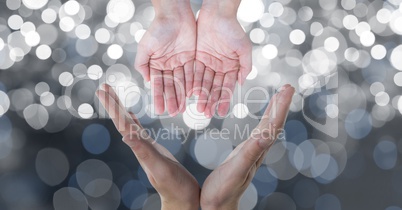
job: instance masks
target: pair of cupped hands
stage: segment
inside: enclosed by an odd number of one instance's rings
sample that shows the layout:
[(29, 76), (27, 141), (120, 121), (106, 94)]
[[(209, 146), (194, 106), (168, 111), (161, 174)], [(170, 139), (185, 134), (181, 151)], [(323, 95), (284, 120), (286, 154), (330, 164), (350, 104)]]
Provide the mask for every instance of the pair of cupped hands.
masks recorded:
[(252, 46), (248, 37), (236, 18), (237, 10), (240, 4), (240, 0), (204, 0), (197, 21), (195, 18), (189, 0), (152, 0), (155, 10), (155, 18), (138, 45), (135, 67), (141, 74), (146, 82), (151, 81), (151, 94), (154, 102), (156, 114), (163, 114), (166, 109), (170, 116), (174, 116), (185, 111), (186, 105), (186, 98), (193, 95), (198, 96), (198, 103), (197, 108), (200, 113), (204, 113), (206, 117), (211, 118), (217, 112), (220, 116), (224, 116), (228, 113), (230, 102), (236, 83), (243, 84), (252, 68)]
[(266, 154), (282, 130), (288, 113), (290, 104), (295, 90), (289, 85), (283, 86), (278, 93), (271, 98), (269, 105), (257, 127), (251, 133), (250, 137), (235, 148), (229, 155), (224, 162), (211, 173), (204, 182), (201, 190), (197, 181), (190, 172), (186, 170), (168, 150), (151, 138), (141, 125), (139, 121), (134, 114), (127, 112), (112, 87), (105, 85), (101, 85), (100, 89), (95, 93), (105, 108), (116, 127), (123, 137), (123, 141), (129, 146), (147, 175), (150, 182), (160, 196), (163, 210), (198, 210), (200, 206), (203, 210), (238, 210), (240, 199), (252, 180), (257, 170), (262, 163)]
[[(243, 84), (252, 67), (251, 43), (236, 18), (237, 10), (240, 4), (240, 0), (204, 0), (196, 22), (189, 0), (152, 0), (155, 10), (155, 19), (139, 43), (135, 64), (135, 68), (141, 73), (145, 80), (151, 82), (151, 93), (155, 106), (155, 114), (162, 114), (166, 111), (172, 116), (184, 112), (186, 105), (186, 98), (194, 95), (198, 96), (197, 110), (207, 117), (213, 117), (217, 109), (219, 116), (225, 116), (229, 110), (231, 98), (237, 82)], [(197, 181), (176, 159), (169, 151), (151, 138), (143, 128), (135, 115), (126, 111), (112, 87), (103, 84), (95, 94), (108, 112), (116, 127), (123, 137), (123, 141), (129, 146), (147, 175), (150, 182), (159, 194), (162, 202), (162, 210), (195, 210), (200, 208), (210, 210), (231, 210), (238, 209), (240, 198), (251, 182), (256, 171), (262, 163), (265, 155), (283, 128), (294, 92), (294, 88), (289, 85), (285, 85), (278, 94), (273, 97), (259, 124), (253, 131), (248, 139), (236, 147), (221, 165), (214, 170), (206, 179), (201, 190)]]

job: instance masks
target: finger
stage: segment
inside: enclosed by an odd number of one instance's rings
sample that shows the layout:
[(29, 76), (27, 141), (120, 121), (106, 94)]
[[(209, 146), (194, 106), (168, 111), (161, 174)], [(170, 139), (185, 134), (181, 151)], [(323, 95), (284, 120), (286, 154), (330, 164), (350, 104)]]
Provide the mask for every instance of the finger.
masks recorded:
[(174, 79), (174, 87), (177, 99), (177, 104), (179, 112), (184, 112), (185, 108), (185, 102), (186, 98), (185, 91), (185, 78), (184, 71), (183, 67), (178, 67), (173, 71)]
[(238, 75), (240, 85), (243, 85), (249, 73), (251, 72), (252, 68), (252, 48), (251, 44), (247, 44), (244, 48), (239, 54), (239, 59), (240, 67)]
[(161, 71), (153, 69), (151, 69), (151, 95), (152, 95), (155, 107), (156, 114), (161, 115), (159, 114), (163, 114), (165, 109), (164, 104), (163, 89), (164, 85), (162, 73)]
[(219, 99), (221, 95), (221, 92), (224, 78), (224, 74), (218, 73), (216, 73), (214, 78), (210, 96), (208, 100), (205, 111), (205, 116), (209, 118), (213, 118), (212, 117), (215, 113), (216, 107)]
[(220, 99), (218, 108), (218, 112), (219, 116), (223, 117), (224, 116), (228, 113), (230, 107), (231, 99), (233, 95), (236, 84), (236, 81), (238, 77), (237, 72), (233, 71), (225, 74)]
[(139, 120), (134, 113), (130, 112), (128, 112), (130, 116), (137, 125), (141, 128), (143, 128)]
[(202, 113), (205, 111), (205, 107), (208, 101), (208, 96), (209, 96), (213, 81), (214, 75), (214, 71), (206, 67), (203, 78), (201, 91), (199, 95), (197, 108), (198, 112)]
[(194, 61), (189, 61), (191, 62), (187, 62), (184, 66), (185, 84), (185, 92), (187, 97), (190, 97), (192, 93), (193, 84), (194, 80)]
[(173, 75), (173, 72), (171, 71), (163, 71), (163, 76), (164, 90), (167, 108), (167, 110), (170, 116), (174, 116), (178, 113), (177, 98), (175, 90)]
[(204, 74), (205, 70), (205, 66), (202, 62), (195, 60), (195, 72), (194, 76), (193, 93), (194, 95), (199, 96), (199, 95), (201, 91)]
[(140, 72), (143, 77), (145, 81), (149, 82), (150, 80), (150, 72), (149, 63), (150, 57), (147, 52), (139, 47), (139, 48), (136, 55), (135, 62), (135, 69)]
[[(289, 87), (279, 93), (274, 98), (271, 103), (273, 103), (266, 111), (266, 115), (270, 117), (265, 118), (263, 124), (263, 125), (267, 127), (256, 126), (258, 130), (254, 130), (251, 137), (247, 141), (239, 152), (235, 159), (239, 166), (236, 170), (240, 173), (246, 173), (252, 166), (257, 164), (257, 162), (261, 157), (270, 147), (276, 139), (278, 134), (282, 131), (284, 122), (285, 122), (291, 101), (294, 91), (294, 87)], [(278, 106), (274, 113), (270, 113), (276, 105)]]
[(147, 175), (155, 178), (164, 174), (167, 169), (167, 163), (166, 159), (162, 156), (152, 144), (146, 141), (141, 140), (136, 133), (130, 133), (123, 137), (123, 141), (130, 147), (132, 151), (135, 155), (138, 161), (143, 168)]
[(102, 90), (98, 90), (97, 92), (96, 90), (96, 95), (108, 113), (118, 131), (120, 132), (122, 136), (124, 136), (132, 132), (137, 132), (139, 131), (139, 127), (129, 115), (126, 110), (119, 106), (119, 102), (114, 100), (114, 99), (109, 93)]

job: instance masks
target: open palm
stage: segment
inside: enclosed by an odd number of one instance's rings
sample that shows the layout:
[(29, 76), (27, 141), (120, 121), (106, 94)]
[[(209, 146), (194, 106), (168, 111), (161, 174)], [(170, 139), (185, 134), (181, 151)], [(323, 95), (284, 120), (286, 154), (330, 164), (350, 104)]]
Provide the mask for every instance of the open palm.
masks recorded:
[(252, 55), (251, 50), (252, 46), (246, 34), (239, 23), (236, 18), (220, 17), (207, 11), (201, 10), (197, 23), (197, 42), (196, 61), (194, 83), (194, 94), (199, 96), (198, 111), (205, 112), (206, 117), (212, 117), (218, 104), (218, 115), (225, 116), (229, 109), (231, 97), (235, 87), (236, 81), (239, 81), (241, 85), (251, 70)]
[(117, 129), (123, 137), (124, 141), (132, 150), (140, 164), (144, 169), (148, 177), (150, 182), (160, 195), (163, 203), (164, 209), (175, 209), (168, 206), (185, 206), (190, 200), (194, 205), (198, 206), (199, 194), (200, 189), (196, 180), (177, 160), (167, 149), (153, 140), (143, 128), (134, 114), (129, 114), (122, 105), (113, 89), (109, 85), (104, 85), (97, 91), (97, 95), (100, 101), (103, 105), (114, 123)]
[(234, 149), (224, 162), (209, 175), (202, 186), (201, 199), (201, 207), (204, 209), (238, 209), (238, 203), (240, 198), (251, 182), (257, 170), (260, 166), (266, 154), (271, 146), (275, 141), (278, 135), (281, 131), (285, 122), (293, 94), (294, 94), (294, 88), (287, 84), (281, 92), (273, 97), (259, 124), (253, 131), (249, 139), (243, 142)]
[(169, 115), (173, 116), (185, 110), (185, 97), (192, 88), (193, 82), (193, 68), (195, 55), (196, 41), (196, 22), (192, 13), (186, 18), (155, 18), (150, 27), (144, 35), (139, 44), (135, 63), (135, 67), (143, 76), (146, 81), (151, 81), (151, 86), (156, 114), (162, 114), (165, 110), (165, 99)]

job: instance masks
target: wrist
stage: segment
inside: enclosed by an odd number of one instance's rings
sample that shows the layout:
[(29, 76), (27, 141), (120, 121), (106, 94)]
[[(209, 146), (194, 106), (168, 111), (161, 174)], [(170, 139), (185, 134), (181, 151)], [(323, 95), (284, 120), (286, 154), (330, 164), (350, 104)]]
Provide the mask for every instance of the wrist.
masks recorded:
[(173, 18), (177, 17), (182, 18), (187, 18), (190, 16), (194, 16), (191, 9), (190, 1), (188, 0), (152, 0), (153, 5), (155, 10), (155, 17), (160, 18)]
[(204, 210), (237, 210), (239, 209), (237, 204), (227, 204), (225, 205), (201, 205), (201, 208)]
[(202, 6), (201, 10), (202, 12), (206, 12), (209, 14), (215, 14), (224, 17), (232, 17), (236, 18), (237, 14), (237, 11), (240, 4), (241, 0), (218, 0), (220, 1), (214, 0), (204, 0)]
[(162, 199), (162, 205), (161, 210), (197, 210), (199, 209), (199, 205), (198, 202), (194, 201), (194, 203), (189, 202), (187, 203), (183, 203), (169, 202)]

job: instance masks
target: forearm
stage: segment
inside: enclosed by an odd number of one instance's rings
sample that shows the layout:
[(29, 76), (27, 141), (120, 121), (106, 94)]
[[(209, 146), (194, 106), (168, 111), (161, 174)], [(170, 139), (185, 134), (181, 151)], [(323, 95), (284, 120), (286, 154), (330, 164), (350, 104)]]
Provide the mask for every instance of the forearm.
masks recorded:
[(240, 4), (241, 0), (205, 0), (203, 1), (202, 10), (208, 10), (208, 12), (212, 12), (216, 13), (220, 15), (231, 17), (236, 17), (238, 8)]
[(178, 16), (187, 15), (191, 10), (190, 0), (152, 0), (152, 3), (155, 9), (155, 13), (157, 17), (174, 16)]

